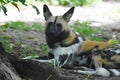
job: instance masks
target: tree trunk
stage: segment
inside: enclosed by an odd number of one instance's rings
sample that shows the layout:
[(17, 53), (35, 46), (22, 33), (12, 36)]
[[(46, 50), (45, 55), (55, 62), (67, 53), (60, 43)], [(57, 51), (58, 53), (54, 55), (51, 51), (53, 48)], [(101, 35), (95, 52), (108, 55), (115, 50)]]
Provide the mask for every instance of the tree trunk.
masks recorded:
[(0, 44), (0, 80), (22, 80), (13, 67), (7, 58), (7, 55), (6, 57), (5, 52), (3, 48), (1, 42)]
[(27, 80), (77, 80), (77, 78), (68, 76), (61, 75), (61, 73), (50, 65), (50, 64), (38, 62), (37, 61), (21, 59), (18, 58), (14, 55), (7, 53), (2, 46), (1, 42), (0, 44), (0, 80), (24, 80), (22, 79)]

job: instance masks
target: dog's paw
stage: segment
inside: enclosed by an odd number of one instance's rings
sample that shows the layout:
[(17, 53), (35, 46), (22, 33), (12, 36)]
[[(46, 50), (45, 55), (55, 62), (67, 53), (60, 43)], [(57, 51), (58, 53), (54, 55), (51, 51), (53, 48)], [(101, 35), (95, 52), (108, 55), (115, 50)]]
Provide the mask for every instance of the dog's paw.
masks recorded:
[(109, 71), (104, 68), (97, 68), (96, 71), (95, 75), (106, 77), (109, 77), (111, 73)]
[(116, 76), (120, 76), (120, 72), (116, 69), (108, 69)]

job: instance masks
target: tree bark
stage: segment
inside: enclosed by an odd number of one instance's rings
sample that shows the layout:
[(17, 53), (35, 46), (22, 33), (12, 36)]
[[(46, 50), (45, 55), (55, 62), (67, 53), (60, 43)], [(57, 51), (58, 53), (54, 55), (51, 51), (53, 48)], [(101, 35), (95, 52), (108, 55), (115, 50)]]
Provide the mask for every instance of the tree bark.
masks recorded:
[(0, 80), (22, 80), (13, 67), (9, 61), (6, 55), (5, 56), (6, 53), (3, 48), (1, 42), (0, 44)]
[(7, 53), (2, 46), (1, 42), (0, 45), (0, 80), (77, 80), (77, 78), (76, 77), (72, 77), (63, 75), (57, 70), (50, 65), (51, 64), (43, 63), (27, 59), (26, 60), (24, 59), (20, 59), (18, 58), (14, 55)]

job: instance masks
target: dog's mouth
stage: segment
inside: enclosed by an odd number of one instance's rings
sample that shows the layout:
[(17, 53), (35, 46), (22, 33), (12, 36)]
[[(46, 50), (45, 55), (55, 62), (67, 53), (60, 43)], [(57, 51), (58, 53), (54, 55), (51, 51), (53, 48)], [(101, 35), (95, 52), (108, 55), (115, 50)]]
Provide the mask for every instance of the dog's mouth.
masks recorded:
[(54, 28), (48, 27), (46, 30), (46, 36), (50, 38), (55, 38), (59, 37), (62, 33), (63, 32), (61, 28), (60, 29), (58, 28)]
[(62, 32), (58, 32), (46, 31), (46, 37), (50, 38), (51, 39), (55, 39), (60, 37), (58, 36), (60, 36)]
[(59, 32), (55, 34), (53, 34), (46, 32), (46, 37), (47, 41), (54, 43), (57, 43), (64, 40), (65, 39), (69, 36), (69, 31), (62, 31), (60, 32)]

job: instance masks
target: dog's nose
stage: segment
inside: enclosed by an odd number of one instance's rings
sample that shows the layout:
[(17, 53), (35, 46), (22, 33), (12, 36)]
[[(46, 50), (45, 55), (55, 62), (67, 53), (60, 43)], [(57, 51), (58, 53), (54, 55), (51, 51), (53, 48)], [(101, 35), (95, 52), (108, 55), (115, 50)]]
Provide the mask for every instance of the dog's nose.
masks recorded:
[(46, 35), (52, 37), (52, 36), (55, 37), (57, 33), (55, 29), (51, 27), (49, 27), (46, 31)]
[(55, 34), (56, 32), (54, 29), (50, 29), (50, 34)]

